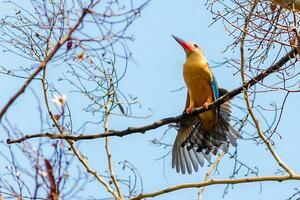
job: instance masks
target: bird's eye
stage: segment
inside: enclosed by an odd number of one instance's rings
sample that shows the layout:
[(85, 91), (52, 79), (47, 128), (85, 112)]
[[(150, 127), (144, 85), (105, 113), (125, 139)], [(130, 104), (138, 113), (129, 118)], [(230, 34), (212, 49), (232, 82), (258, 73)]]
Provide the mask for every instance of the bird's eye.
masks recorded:
[(198, 48), (198, 45), (196, 44), (194, 44), (194, 47)]

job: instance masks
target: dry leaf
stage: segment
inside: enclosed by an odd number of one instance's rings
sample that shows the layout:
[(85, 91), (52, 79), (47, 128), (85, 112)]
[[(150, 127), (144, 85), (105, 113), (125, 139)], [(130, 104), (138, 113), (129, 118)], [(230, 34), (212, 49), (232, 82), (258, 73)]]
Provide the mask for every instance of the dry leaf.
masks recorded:
[(270, 8), (273, 13), (276, 11), (276, 5), (274, 4), (270, 4)]
[(79, 54), (78, 53), (77, 58), (80, 62), (84, 60), (85, 58), (85, 56), (83, 52)]
[(290, 45), (293, 46), (296, 44), (296, 38), (294, 36), (291, 40), (290, 38)]
[(72, 47), (73, 42), (72, 41), (68, 41), (67, 44), (67, 50), (65, 51), (69, 51)]

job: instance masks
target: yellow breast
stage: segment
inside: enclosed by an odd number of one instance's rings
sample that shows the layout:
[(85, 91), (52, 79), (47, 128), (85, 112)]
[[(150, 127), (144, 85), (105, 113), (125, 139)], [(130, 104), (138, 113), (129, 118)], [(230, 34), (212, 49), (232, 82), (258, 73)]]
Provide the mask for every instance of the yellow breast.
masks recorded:
[[(212, 92), (211, 84), (213, 76), (206, 61), (199, 56), (195, 55), (196, 56), (191, 56), (187, 58), (186, 62), (184, 65), (183, 75), (187, 86), (190, 98), (190, 108), (197, 108), (203, 106), (204, 102), (210, 103), (214, 101), (213, 90)], [(216, 114), (215, 110), (210, 110), (200, 114), (201, 121), (205, 130), (208, 131), (212, 129), (216, 121)]]

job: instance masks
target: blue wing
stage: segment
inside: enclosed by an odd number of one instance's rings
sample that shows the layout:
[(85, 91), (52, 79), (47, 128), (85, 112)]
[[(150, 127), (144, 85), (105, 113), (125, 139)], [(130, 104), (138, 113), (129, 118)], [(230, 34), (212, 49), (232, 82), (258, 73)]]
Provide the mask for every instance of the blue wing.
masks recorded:
[(219, 98), (219, 92), (218, 85), (214, 76), (213, 75), (213, 79), (211, 83), (211, 87), (213, 92), (214, 97), (214, 101), (215, 100)]

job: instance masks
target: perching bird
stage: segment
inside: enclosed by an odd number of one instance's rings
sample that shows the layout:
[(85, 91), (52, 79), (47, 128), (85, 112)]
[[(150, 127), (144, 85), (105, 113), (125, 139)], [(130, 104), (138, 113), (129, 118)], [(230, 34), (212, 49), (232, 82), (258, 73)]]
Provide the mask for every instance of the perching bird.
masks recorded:
[[(231, 110), (230, 101), (227, 101), (218, 108), (205, 111), (197, 116), (183, 120), (178, 123), (179, 128), (178, 133), (173, 146), (172, 155), (172, 167), (177, 169), (175, 171), (185, 174), (186, 170), (191, 175), (193, 167), (196, 172), (199, 165), (204, 166), (204, 159), (210, 160), (211, 154), (216, 154), (219, 148), (220, 148), (227, 153), (229, 145), (236, 146), (236, 139), (241, 137), (237, 131), (231, 127), (230, 122)], [(187, 42), (177, 37), (173, 36), (176, 41), (182, 46), (186, 54), (186, 60), (183, 66), (183, 75), (188, 91), (185, 112), (189, 113), (194, 109), (202, 106), (207, 107), (209, 102), (210, 103), (214, 101), (221, 96), (228, 92), (224, 89), (219, 89), (215, 78), (203, 54), (198, 45), (192, 42)]]

